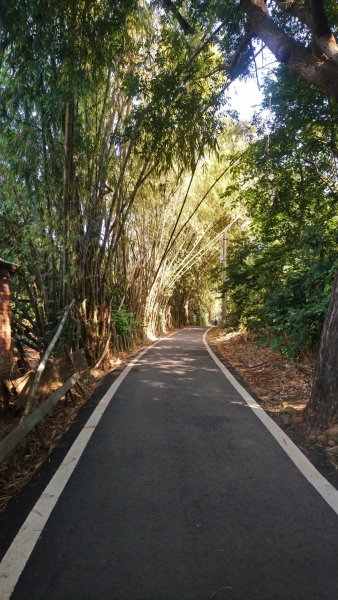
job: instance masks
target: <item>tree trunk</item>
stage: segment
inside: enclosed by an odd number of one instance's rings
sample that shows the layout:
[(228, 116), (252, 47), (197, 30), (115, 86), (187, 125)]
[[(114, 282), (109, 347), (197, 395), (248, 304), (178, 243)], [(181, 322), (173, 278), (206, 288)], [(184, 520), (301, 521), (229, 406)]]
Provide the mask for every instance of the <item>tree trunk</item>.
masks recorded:
[(321, 341), (318, 360), (315, 372), (311, 395), (309, 403), (305, 411), (305, 414), (313, 426), (317, 426), (324, 430), (334, 421), (338, 421), (338, 312), (338, 271), (337, 271), (333, 288), (332, 296), (324, 324)]
[(183, 325), (186, 326), (184, 327), (189, 326), (189, 300), (185, 300), (183, 306)]
[[(290, 71), (300, 76), (305, 80), (317, 86), (334, 98), (338, 101), (338, 66), (335, 52), (337, 47), (334, 39), (330, 32), (326, 32), (325, 39), (314, 36), (314, 40), (323, 47), (327, 48), (327, 52), (326, 56), (316, 56), (312, 49), (306, 47), (302, 44), (297, 42), (288, 35), (277, 26), (269, 15), (265, 0), (241, 0), (241, 4), (249, 18), (251, 26), (251, 34), (261, 39), (275, 56), (279, 62), (283, 63), (288, 67)], [(317, 28), (313, 25), (313, 30)]]
[[(70, 267), (72, 250), (71, 245), (71, 228), (73, 224), (74, 184), (75, 177), (74, 170), (74, 126), (75, 106), (74, 99), (72, 96), (66, 104), (65, 109), (64, 144), (63, 186), (63, 230), (64, 238), (63, 261), (62, 298), (63, 308), (70, 302)], [(74, 53), (76, 34), (77, 0), (71, 0), (69, 18), (68, 22), (69, 50)]]
[(64, 232), (63, 267), (63, 279), (62, 302), (64, 306), (68, 304), (69, 298), (69, 277), (70, 255), (70, 222), (72, 201), (73, 185), (73, 147), (74, 125), (74, 102), (67, 102), (65, 114), (65, 132), (64, 155), (63, 191), (63, 224)]
[(0, 378), (3, 378), (9, 375), (12, 363), (11, 346), (11, 334), (10, 311), (10, 275), (9, 271), (0, 269)]
[(222, 273), (222, 308), (221, 321), (223, 326), (225, 327), (227, 323), (227, 303), (226, 280), (227, 258), (227, 232), (224, 230), (222, 240), (222, 264), (223, 268)]

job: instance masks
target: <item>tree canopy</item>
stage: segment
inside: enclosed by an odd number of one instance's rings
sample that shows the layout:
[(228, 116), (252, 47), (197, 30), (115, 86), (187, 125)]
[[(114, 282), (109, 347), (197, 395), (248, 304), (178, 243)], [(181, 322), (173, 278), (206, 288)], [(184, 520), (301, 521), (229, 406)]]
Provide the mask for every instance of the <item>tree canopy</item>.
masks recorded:
[[(115, 336), (134, 331), (141, 336), (168, 326), (207, 321), (211, 297), (220, 286), (220, 240), (225, 230), (229, 239), (226, 291), (229, 306), (228, 325), (251, 328), (273, 338), (283, 352), (296, 352), (303, 347), (318, 347), (337, 262), (337, 102), (338, 95), (337, 8), (334, 0), (305, 2), (190, 0), (127, 1), (95, 0), (6, 1), (0, 8), (0, 95), (1, 105), (0, 212), (1, 258), (19, 264), (22, 272), (14, 284), (13, 329), (20, 354), (27, 345), (40, 352), (45, 348), (65, 307), (74, 299), (76, 303), (62, 343), (67, 350), (84, 348), (92, 364), (101, 356)], [(257, 58), (268, 47), (280, 65), (265, 82), (265, 110), (251, 124), (235, 122), (229, 114), (225, 97), (232, 80), (257, 74)]]
[(279, 62), (286, 65), (290, 72), (297, 74), (310, 83), (316, 85), (337, 100), (338, 96), (337, 74), (338, 70), (338, 48), (336, 39), (338, 18), (337, 13), (337, 6), (334, 0), (288, 1), (245, 0), (224, 2), (219, 0), (191, 0), (187, 2), (175, 2), (171, 0), (163, 0), (162, 4), (170, 15), (176, 20), (186, 35), (200, 37), (200, 42), (193, 55), (200, 51), (210, 42), (217, 43), (223, 59), (221, 69), (227, 73), (230, 79), (246, 73), (254, 61), (257, 50), (253, 45), (254, 39), (269, 49)]

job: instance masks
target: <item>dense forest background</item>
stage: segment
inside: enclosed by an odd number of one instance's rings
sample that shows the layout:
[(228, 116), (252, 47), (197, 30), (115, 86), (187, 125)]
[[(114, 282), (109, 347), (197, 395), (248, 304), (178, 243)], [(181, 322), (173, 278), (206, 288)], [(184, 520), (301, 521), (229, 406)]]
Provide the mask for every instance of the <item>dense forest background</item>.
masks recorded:
[[(338, 86), (337, 9), (335, 2), (253, 2), (112, 0), (8, 1), (1, 9), (0, 120), (0, 224), (1, 258), (20, 267), (12, 282), (12, 336), (22, 365), (28, 362), (26, 348), (44, 352), (67, 306), (75, 301), (59, 346), (58, 353), (84, 348), (89, 362), (93, 365), (121, 334), (140, 339), (171, 327), (209, 322), (212, 303), (217, 294), (227, 298), (226, 326), (258, 332), (275, 350), (291, 356), (307, 349), (318, 350), (326, 314), (326, 322), (308, 417), (327, 423), (338, 413), (337, 386), (338, 290), (333, 285), (338, 264), (337, 111)], [(257, 75), (263, 87), (265, 110), (259, 110), (252, 123), (241, 123), (226, 102), (231, 80)], [(260, 59), (267, 47), (279, 63), (264, 79), (265, 62)], [(219, 256), (225, 236), (227, 241), (226, 273)]]

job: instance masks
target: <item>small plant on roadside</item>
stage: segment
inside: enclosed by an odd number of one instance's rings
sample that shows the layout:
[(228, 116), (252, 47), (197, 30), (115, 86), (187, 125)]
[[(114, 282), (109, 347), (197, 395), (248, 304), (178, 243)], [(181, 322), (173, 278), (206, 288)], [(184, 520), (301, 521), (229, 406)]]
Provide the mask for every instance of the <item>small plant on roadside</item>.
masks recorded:
[(124, 308), (118, 309), (112, 309), (112, 314), (115, 326), (116, 332), (119, 335), (123, 335), (128, 334), (135, 330), (137, 323), (133, 314)]

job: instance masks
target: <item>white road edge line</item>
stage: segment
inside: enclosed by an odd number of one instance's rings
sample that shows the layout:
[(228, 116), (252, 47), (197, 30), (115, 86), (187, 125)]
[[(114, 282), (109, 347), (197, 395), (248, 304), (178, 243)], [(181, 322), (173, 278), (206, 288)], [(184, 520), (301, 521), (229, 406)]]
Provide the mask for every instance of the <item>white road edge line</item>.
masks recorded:
[(49, 517), (74, 470), (83, 452), (106, 409), (119, 387), (132, 369), (148, 350), (171, 337), (181, 330), (177, 330), (168, 336), (161, 338), (141, 352), (133, 359), (129, 363), (104, 395), (79, 434), (60, 466), (29, 514), (0, 563), (0, 600), (9, 600), (21, 574), (44, 528)]
[(211, 349), (208, 343), (207, 338), (208, 328), (203, 337), (203, 341), (206, 348), (211, 357), (228, 380), (237, 391), (279, 444), (303, 475), (334, 511), (338, 516), (338, 492), (318, 471), (286, 434), (267, 414), (264, 410), (243, 387), (217, 357)]

